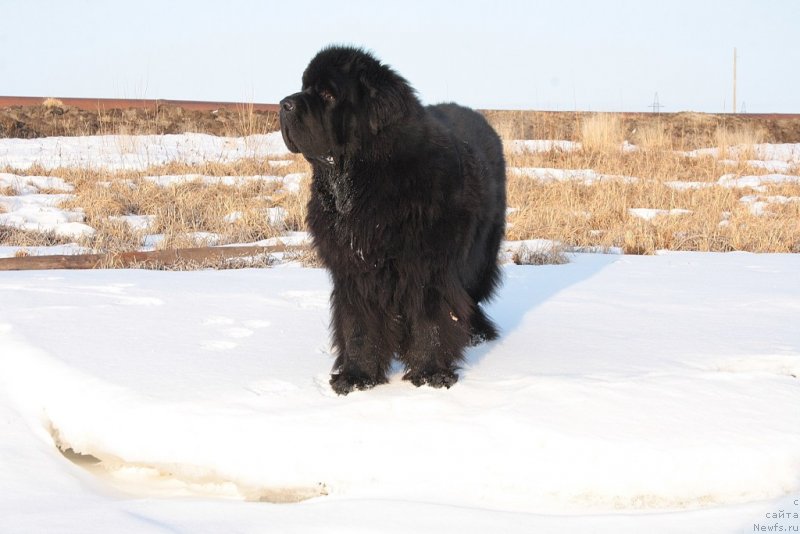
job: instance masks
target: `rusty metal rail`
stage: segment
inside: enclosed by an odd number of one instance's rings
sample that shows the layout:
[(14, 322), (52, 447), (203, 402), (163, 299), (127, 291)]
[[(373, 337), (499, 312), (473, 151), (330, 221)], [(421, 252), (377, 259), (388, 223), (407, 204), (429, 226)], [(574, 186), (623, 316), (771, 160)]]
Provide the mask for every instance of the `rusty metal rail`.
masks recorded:
[(96, 254), (58, 255), (28, 256), (7, 258), (0, 258), (0, 271), (21, 270), (80, 269), (119, 268), (136, 266), (173, 265), (182, 262), (195, 262), (218, 261), (246, 257), (252, 257), (265, 254), (307, 250), (306, 246), (293, 246), (280, 244), (272, 246), (252, 246), (206, 247), (150, 251)]

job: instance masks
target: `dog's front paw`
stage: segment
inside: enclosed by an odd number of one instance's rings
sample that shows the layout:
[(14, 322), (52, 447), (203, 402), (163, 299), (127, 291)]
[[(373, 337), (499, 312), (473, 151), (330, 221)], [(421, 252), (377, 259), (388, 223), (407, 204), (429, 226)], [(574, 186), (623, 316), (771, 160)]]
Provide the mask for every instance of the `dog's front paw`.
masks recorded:
[(440, 388), (444, 387), (448, 389), (458, 381), (458, 375), (453, 369), (434, 369), (423, 371), (410, 371), (404, 375), (403, 379), (409, 381), (414, 385), (418, 387), (426, 384), (435, 388)]

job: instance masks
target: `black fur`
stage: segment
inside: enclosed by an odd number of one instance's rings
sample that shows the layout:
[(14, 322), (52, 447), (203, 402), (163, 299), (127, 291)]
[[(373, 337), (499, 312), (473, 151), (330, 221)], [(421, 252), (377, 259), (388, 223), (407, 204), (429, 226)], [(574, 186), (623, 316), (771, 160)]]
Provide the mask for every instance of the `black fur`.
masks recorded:
[(480, 114), (452, 103), (423, 107), (407, 81), (363, 50), (347, 47), (329, 47), (316, 54), (302, 76), (302, 91), (281, 100), (281, 129), (288, 148), (304, 155), (314, 168), (307, 221), (315, 246), (333, 281), (331, 301), (333, 341), (337, 356), (330, 383), (338, 395), (384, 383), (393, 357), (397, 357), (407, 369), (404, 378), (418, 386), (449, 387), (457, 381), (456, 371), (466, 345), (497, 338), (497, 329), (478, 304), (491, 297), (501, 279), (496, 258), (505, 227), (505, 166), (500, 139)]

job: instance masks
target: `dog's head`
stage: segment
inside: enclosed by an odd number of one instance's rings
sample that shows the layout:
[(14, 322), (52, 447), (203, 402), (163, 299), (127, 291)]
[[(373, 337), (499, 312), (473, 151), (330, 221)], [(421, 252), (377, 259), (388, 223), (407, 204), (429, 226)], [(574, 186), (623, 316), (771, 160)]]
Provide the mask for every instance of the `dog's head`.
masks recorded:
[(367, 52), (357, 48), (334, 46), (321, 50), (311, 61), (302, 76), (302, 90), (280, 101), (280, 123), (284, 140), (290, 151), (302, 153), (309, 160), (330, 161), (343, 155), (353, 155), (366, 147), (383, 132), (421, 109), (421, 105), (407, 81)]

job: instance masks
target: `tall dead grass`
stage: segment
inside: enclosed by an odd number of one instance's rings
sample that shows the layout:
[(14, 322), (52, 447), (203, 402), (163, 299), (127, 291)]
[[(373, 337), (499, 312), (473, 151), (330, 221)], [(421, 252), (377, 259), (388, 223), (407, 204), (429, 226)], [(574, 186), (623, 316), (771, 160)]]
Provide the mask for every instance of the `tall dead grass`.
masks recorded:
[(579, 142), (581, 142), (582, 150), (593, 153), (612, 153), (620, 149), (625, 138), (625, 134), (620, 118), (615, 115), (603, 113), (587, 117), (581, 122)]
[[(173, 163), (149, 168), (142, 171), (108, 171), (85, 168), (64, 168), (50, 169), (34, 166), (24, 171), (8, 168), (2, 170), (10, 173), (44, 176), (58, 176), (74, 186), (73, 197), (62, 204), (62, 208), (83, 211), (86, 223), (96, 230), (93, 235), (80, 238), (78, 244), (97, 252), (122, 252), (141, 249), (148, 235), (158, 235), (157, 248), (175, 248), (238, 243), (249, 243), (279, 236), (290, 230), (303, 230), (308, 192), (308, 164), (300, 157), (292, 155), (279, 160), (278, 166), (268, 160), (244, 159), (230, 163), (206, 162), (199, 164)], [(46, 233), (32, 231), (24, 232), (11, 228), (1, 227), (0, 244), (22, 246), (65, 244), (73, 240)], [(292, 174), (306, 174), (299, 193), (286, 191), (278, 180), (258, 178), (264, 176), (281, 177)], [(185, 175), (189, 180), (159, 185), (148, 176)], [(124, 220), (124, 216), (147, 216), (150, 222), (146, 228), (136, 228)], [(214, 182), (213, 177), (242, 177), (231, 185)], [(281, 221), (269, 213), (272, 208), (282, 208), (286, 214)], [(202, 177), (212, 178), (206, 184)]]
[(632, 131), (631, 142), (643, 150), (648, 151), (663, 151), (674, 150), (673, 141), (666, 128), (666, 125), (659, 121), (651, 123), (647, 123), (640, 126)]
[[(679, 129), (666, 122), (655, 121), (632, 123), (612, 114), (576, 115), (572, 123), (551, 123), (545, 114), (541, 124), (531, 123), (527, 114), (504, 113), (507, 123), (494, 124), (506, 140), (519, 138), (564, 139), (579, 143), (575, 149), (556, 148), (542, 152), (505, 151), (509, 168), (590, 169), (601, 176), (591, 183), (571, 179), (545, 181), (514, 172), (508, 174), (508, 204), (518, 210), (509, 215), (508, 239), (517, 240), (541, 238), (556, 240), (566, 247), (619, 248), (628, 253), (649, 254), (661, 249), (711, 251), (800, 252), (800, 184), (765, 184), (761, 190), (726, 188), (717, 183), (722, 174), (761, 175), (769, 171), (750, 165), (754, 145), (766, 140), (764, 131), (751, 127), (738, 130), (726, 125), (702, 133), (709, 146), (719, 148), (718, 156), (688, 157), (682, 150), (697, 147), (700, 129)], [(29, 169), (24, 173), (59, 176), (75, 186), (75, 197), (64, 207), (84, 209), (87, 223), (97, 230), (94, 236), (85, 238), (81, 244), (97, 251), (122, 251), (139, 249), (147, 235), (161, 234), (160, 248), (251, 242), (280, 235), (289, 230), (304, 230), (310, 168), (300, 156), (288, 156), (281, 165), (254, 158), (225, 163), (209, 161), (198, 164), (172, 163), (134, 172), (114, 172), (83, 169)], [(298, 173), (305, 175), (298, 193), (290, 192), (272, 182), (252, 181), (234, 185), (191, 182), (160, 186), (144, 177), (164, 175), (244, 176), (268, 175), (281, 176)], [(250, 134), (261, 128), (243, 107), (240, 123), (234, 127), (239, 135)], [(148, 229), (137, 230), (115, 216), (146, 215), (152, 220)], [(3, 243), (37, 243), (31, 236), (6, 232)], [(279, 207), (287, 213), (279, 225), (270, 220), (266, 210)], [(650, 219), (641, 218), (634, 209), (660, 210)], [(701, 183), (685, 189), (673, 187), (672, 182)], [(767, 202), (761, 213), (753, 209), (753, 202)], [(800, 167), (789, 172), (800, 175)], [(315, 262), (313, 256), (301, 260)]]
[(753, 159), (755, 156), (754, 146), (758, 144), (763, 143), (766, 137), (766, 133), (763, 129), (750, 126), (747, 126), (736, 129), (725, 127), (718, 128), (715, 132), (715, 141), (721, 158), (738, 159)]
[[(509, 216), (508, 239), (543, 238), (557, 240), (571, 247), (620, 248), (626, 253), (651, 254), (661, 249), (709, 251), (800, 252), (800, 184), (763, 184), (762, 197), (781, 196), (790, 200), (769, 203), (762, 214), (753, 213), (750, 203), (741, 199), (758, 192), (750, 188), (738, 189), (724, 187), (716, 182), (723, 174), (760, 175), (769, 173), (765, 169), (751, 166), (748, 160), (754, 157), (754, 145), (764, 141), (764, 132), (757, 130), (734, 131), (720, 127), (715, 135), (720, 157), (689, 157), (674, 148), (685, 144), (683, 140), (666, 135), (666, 130), (656, 122), (627, 133), (614, 115), (600, 114), (585, 119), (579, 130), (580, 149), (572, 150), (552, 150), (545, 152), (507, 152), (508, 166), (565, 169), (590, 169), (607, 176), (591, 184), (578, 180), (544, 181), (513, 173), (508, 176), (508, 203), (519, 210)], [(644, 219), (631, 210), (640, 208), (659, 210), (652, 219)], [(703, 182), (701, 186), (681, 189), (672, 182)], [(623, 140), (637, 144), (636, 150), (623, 150)]]

